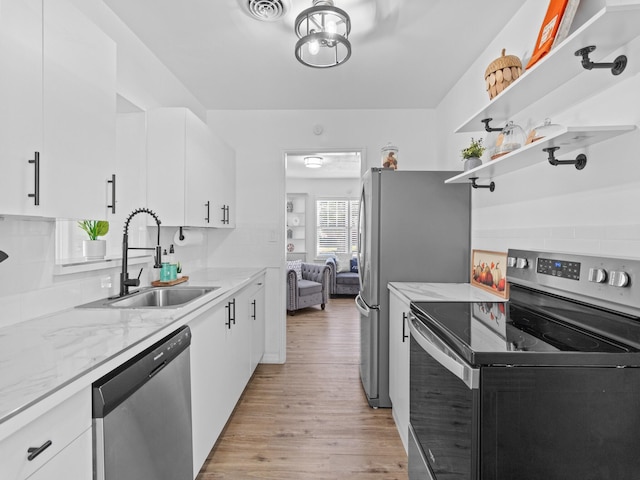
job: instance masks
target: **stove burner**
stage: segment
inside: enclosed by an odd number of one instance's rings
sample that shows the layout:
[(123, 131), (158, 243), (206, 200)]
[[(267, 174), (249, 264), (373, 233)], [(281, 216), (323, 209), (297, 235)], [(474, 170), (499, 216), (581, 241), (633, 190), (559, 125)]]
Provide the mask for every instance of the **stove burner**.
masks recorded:
[(624, 352), (628, 350), (598, 337), (595, 335), (560, 322), (529, 311), (512, 304), (510, 307), (510, 319), (513, 326), (522, 331), (534, 336), (544, 342), (562, 351), (593, 352)]

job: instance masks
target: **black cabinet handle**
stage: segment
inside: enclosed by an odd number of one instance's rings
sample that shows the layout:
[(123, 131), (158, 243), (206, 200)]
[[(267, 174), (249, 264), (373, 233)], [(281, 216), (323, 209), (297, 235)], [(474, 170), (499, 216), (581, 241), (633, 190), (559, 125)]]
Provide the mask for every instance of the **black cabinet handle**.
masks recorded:
[(409, 335), (406, 334), (406, 329), (407, 315), (404, 311), (403, 313), (402, 328), (402, 342), (405, 343), (405, 340), (409, 338)]
[(231, 323), (236, 324), (236, 320), (235, 318), (236, 314), (235, 305), (236, 302), (234, 298), (231, 302), (230, 300), (225, 307), (227, 310), (227, 320), (225, 323), (229, 330), (231, 327)]
[(222, 212), (222, 216), (221, 223), (226, 225), (230, 223), (229, 217), (230, 219), (229, 208), (231, 208), (227, 205), (223, 205), (221, 208)]
[(29, 455), (27, 456), (28, 461), (32, 461), (33, 460), (45, 450), (52, 445), (52, 441), (51, 440), (47, 440), (44, 444), (39, 447), (30, 447), (27, 451)]
[(34, 198), (34, 205), (39, 206), (40, 204), (40, 154), (36, 151), (34, 154), (34, 159), (27, 160), (29, 164), (34, 164), (34, 193), (27, 194), (29, 198)]
[(252, 303), (253, 308), (253, 312), (251, 316), (252, 319), (255, 320), (256, 320), (257, 313), (256, 308), (256, 300), (253, 300)]
[(208, 201), (205, 203), (206, 209), (206, 215), (205, 219), (206, 223), (210, 223), (210, 201)]
[(112, 201), (111, 205), (107, 205), (107, 209), (111, 209), (111, 213), (114, 214), (116, 213), (116, 175), (112, 173), (111, 180), (107, 180), (107, 183), (111, 183), (111, 189)]

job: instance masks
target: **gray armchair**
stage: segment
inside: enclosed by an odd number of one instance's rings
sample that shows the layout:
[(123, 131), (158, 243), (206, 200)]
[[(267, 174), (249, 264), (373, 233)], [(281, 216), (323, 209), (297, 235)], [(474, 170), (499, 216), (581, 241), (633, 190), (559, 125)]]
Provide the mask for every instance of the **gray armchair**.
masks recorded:
[(324, 310), (329, 298), (329, 269), (326, 265), (309, 263), (302, 262), (301, 267), (302, 280), (298, 280), (296, 271), (291, 269), (287, 270), (287, 310), (290, 315), (294, 315), (296, 310), (320, 304), (322, 310)]
[(336, 272), (338, 271), (336, 258), (330, 256), (325, 263), (330, 269), (330, 285), (329, 283), (330, 296), (333, 297), (340, 295), (348, 295), (353, 296), (358, 294), (360, 289), (360, 284), (358, 271), (356, 265), (352, 266), (348, 272)]

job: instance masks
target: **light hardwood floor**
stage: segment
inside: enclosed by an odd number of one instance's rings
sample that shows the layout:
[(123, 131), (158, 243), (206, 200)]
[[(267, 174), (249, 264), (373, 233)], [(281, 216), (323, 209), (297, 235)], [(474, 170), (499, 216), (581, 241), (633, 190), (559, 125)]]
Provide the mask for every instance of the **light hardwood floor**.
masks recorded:
[(196, 480), (226, 479), (231, 480), (272, 479), (286, 480), (347, 479), (352, 480), (407, 479), (407, 459), (389, 409), (373, 409), (368, 406), (359, 378), (359, 317), (352, 298), (331, 299), (324, 312), (317, 307), (301, 310), (294, 316), (287, 316), (287, 362), (283, 365), (259, 365), (221, 436)]

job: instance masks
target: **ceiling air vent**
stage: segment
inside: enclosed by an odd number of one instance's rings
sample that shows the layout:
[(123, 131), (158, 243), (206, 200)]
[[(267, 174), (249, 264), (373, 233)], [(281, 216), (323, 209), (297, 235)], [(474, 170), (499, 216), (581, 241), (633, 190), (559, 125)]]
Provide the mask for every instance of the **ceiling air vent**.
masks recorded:
[(288, 12), (290, 5), (290, 0), (238, 0), (241, 6), (249, 16), (260, 21), (275, 21), (283, 17)]

